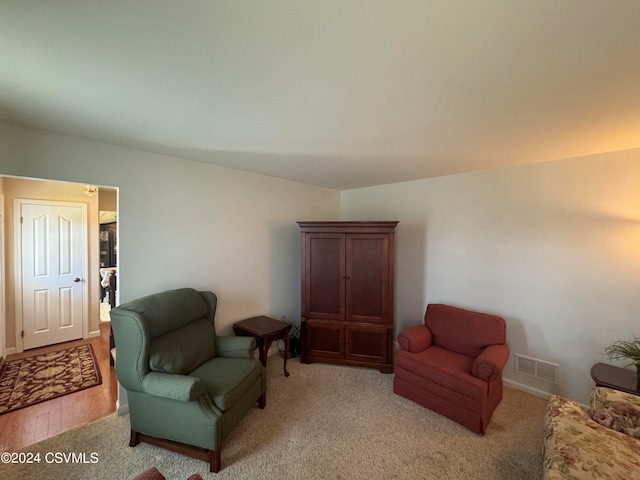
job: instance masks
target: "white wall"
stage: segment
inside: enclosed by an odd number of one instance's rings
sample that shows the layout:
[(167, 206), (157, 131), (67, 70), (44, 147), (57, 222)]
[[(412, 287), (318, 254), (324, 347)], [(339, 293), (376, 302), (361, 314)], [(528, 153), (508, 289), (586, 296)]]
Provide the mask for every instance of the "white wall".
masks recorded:
[(341, 216), (346, 220), (400, 220), (397, 230), (396, 331), (421, 322), (427, 302), (443, 302), (504, 316), (508, 324), (508, 340), (513, 351), (560, 364), (560, 385), (550, 385), (514, 372), (511, 360), (505, 372), (506, 378), (540, 390), (556, 392), (584, 402), (592, 385), (589, 372), (590, 364), (607, 359), (600, 353), (614, 340), (640, 333), (640, 150), (388, 185), (343, 192), (217, 167), (186, 160), (0, 123), (0, 174), (52, 179), (119, 187), (120, 229), (120, 289), (122, 302), (163, 289), (184, 286), (214, 290), (219, 296), (218, 329), (230, 334), (232, 322), (256, 314), (284, 315), (297, 322), (300, 308), (298, 220), (331, 220)]
[[(593, 384), (588, 371), (593, 363), (608, 360), (603, 354), (605, 347), (617, 339), (628, 339), (640, 334), (640, 149), (504, 169), (421, 180), (341, 192), (342, 217), (346, 220), (400, 220), (397, 230), (396, 332), (421, 322), (427, 303), (441, 302), (503, 316), (507, 322), (507, 334), (512, 354), (504, 374), (508, 380), (540, 391), (558, 393), (585, 403)], [(555, 385), (514, 372), (513, 353), (519, 353), (560, 364), (560, 383)]]
[(339, 191), (332, 190), (101, 143), (0, 123), (0, 174), (79, 182), (119, 188), (119, 289), (121, 302), (166, 289), (187, 286), (214, 291), (220, 299), (216, 322), (219, 333), (230, 335), (232, 322), (258, 314), (282, 316), (299, 323), (300, 301), (300, 235), (296, 220), (326, 220), (339, 218)]

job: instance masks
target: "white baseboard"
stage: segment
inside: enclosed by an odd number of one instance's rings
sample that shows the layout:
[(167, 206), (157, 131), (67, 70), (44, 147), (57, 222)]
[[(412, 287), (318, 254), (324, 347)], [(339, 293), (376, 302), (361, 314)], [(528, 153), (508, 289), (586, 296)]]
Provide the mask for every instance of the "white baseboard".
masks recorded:
[(122, 405), (121, 407), (119, 400), (116, 403), (116, 411), (118, 415), (124, 415), (129, 413), (129, 408), (128, 404)]
[(503, 381), (504, 385), (510, 388), (524, 392), (540, 398), (547, 399), (551, 398), (552, 393), (548, 392), (531, 387), (518, 382), (513, 381), (503, 377)]
[[(17, 348), (18, 347), (10, 347), (5, 350), (5, 358), (10, 355), (12, 355), (18, 353), (22, 353), (21, 351), (19, 352)], [(101, 334), (99, 330), (97, 330), (89, 333), (87, 338), (95, 338), (100, 336)]]

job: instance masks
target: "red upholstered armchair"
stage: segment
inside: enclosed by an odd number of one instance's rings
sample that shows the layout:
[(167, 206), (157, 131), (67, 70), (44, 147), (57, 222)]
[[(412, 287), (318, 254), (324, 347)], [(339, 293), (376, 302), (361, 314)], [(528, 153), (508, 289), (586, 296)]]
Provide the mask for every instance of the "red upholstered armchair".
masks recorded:
[(475, 312), (441, 304), (428, 304), (423, 325), (408, 329), (397, 335), (400, 348), (395, 358), (394, 392), (453, 420), (478, 434), (484, 434), (492, 416), (494, 410), (501, 401), (503, 392), (502, 372), (509, 356), (509, 348), (506, 342), (506, 325), (504, 320), (498, 316)]

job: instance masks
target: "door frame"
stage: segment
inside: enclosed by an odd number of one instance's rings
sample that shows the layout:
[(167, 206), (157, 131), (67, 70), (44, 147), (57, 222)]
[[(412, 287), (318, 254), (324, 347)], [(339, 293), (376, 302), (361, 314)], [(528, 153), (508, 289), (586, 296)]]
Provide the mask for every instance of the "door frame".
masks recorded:
[(24, 352), (24, 344), (22, 334), (24, 328), (23, 309), (22, 254), (22, 243), (21, 210), (23, 204), (30, 204), (81, 207), (83, 220), (82, 227), (81, 255), (83, 259), (82, 284), (82, 339), (88, 338), (89, 332), (89, 304), (87, 283), (89, 258), (88, 257), (88, 219), (86, 203), (48, 200), (37, 200), (25, 198), (14, 198), (14, 232), (15, 298), (15, 337), (16, 353)]
[(6, 355), (6, 308), (5, 295), (6, 287), (5, 264), (6, 247), (5, 238), (5, 230), (4, 195), (0, 193), (0, 359), (4, 359)]

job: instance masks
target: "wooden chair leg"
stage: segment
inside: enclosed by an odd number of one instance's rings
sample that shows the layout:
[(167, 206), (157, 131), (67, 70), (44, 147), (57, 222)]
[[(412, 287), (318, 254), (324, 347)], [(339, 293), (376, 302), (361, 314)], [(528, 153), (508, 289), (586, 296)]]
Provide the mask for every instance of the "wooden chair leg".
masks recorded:
[(210, 472), (218, 473), (220, 469), (221, 465), (220, 451), (221, 449), (219, 446), (218, 449), (210, 451)]
[(177, 442), (131, 431), (129, 447), (134, 447), (141, 442), (147, 443), (198, 459), (210, 463), (210, 472), (218, 473), (221, 468), (221, 448), (220, 444), (216, 450), (210, 450), (192, 446)]
[(139, 434), (138, 432), (131, 431), (131, 433), (129, 445), (130, 447), (134, 447), (140, 443)]

